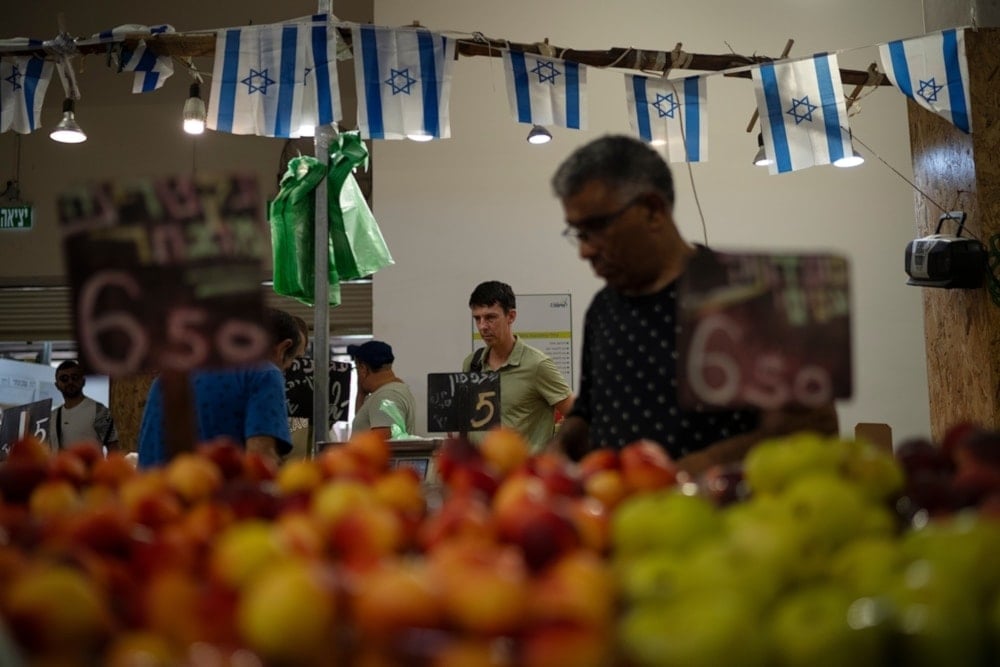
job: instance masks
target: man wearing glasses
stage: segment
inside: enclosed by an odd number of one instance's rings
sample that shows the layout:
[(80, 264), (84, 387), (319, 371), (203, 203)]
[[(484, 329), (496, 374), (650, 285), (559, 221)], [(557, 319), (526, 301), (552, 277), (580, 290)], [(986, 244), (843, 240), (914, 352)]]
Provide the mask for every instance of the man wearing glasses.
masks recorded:
[(83, 390), (86, 380), (82, 369), (76, 360), (68, 360), (61, 363), (56, 370), (56, 387), (63, 396), (64, 403), (53, 411), (50, 432), (50, 443), (53, 449), (62, 449), (77, 442), (88, 441), (100, 443), (107, 451), (119, 449), (118, 436), (108, 407), (84, 395)]
[(552, 444), (576, 459), (595, 447), (608, 446), (618, 448), (643, 438), (658, 442), (680, 466), (695, 474), (715, 465), (736, 462), (760, 439), (807, 428), (836, 434), (836, 415), (832, 403), (828, 408), (806, 411), (707, 410), (689, 411), (679, 408), (677, 392), (677, 283), (694, 253), (711, 252), (706, 248), (692, 246), (681, 237), (672, 216), (674, 193), (670, 169), (660, 155), (640, 140), (624, 136), (605, 136), (577, 149), (558, 169), (551, 182), (563, 206), (567, 228), (562, 234), (578, 245), (580, 255), (607, 284), (595, 296), (585, 316), (580, 386), (575, 405)]

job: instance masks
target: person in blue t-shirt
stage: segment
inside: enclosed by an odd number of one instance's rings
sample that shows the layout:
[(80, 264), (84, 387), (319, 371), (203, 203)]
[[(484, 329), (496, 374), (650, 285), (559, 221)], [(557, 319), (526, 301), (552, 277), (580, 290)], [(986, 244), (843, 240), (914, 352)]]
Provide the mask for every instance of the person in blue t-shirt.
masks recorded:
[[(300, 329), (291, 315), (278, 309), (269, 309), (265, 317), (272, 339), (272, 346), (268, 361), (258, 366), (230, 369), (196, 371), (190, 376), (195, 406), (195, 419), (198, 440), (203, 441), (222, 436), (230, 437), (250, 451), (257, 452), (277, 463), (280, 457), (291, 450), (291, 438), (288, 424), (283, 371), (292, 361), (302, 346)], [(141, 424), (138, 445), (139, 467), (149, 467), (167, 462), (164, 428), (163, 393), (160, 378), (156, 378), (150, 388)]]

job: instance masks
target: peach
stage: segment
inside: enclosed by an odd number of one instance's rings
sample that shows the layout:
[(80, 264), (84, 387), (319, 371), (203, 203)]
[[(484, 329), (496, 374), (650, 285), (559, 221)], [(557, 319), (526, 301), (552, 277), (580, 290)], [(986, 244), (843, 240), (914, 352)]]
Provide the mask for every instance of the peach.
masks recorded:
[(235, 589), (242, 589), (283, 558), (285, 554), (270, 524), (262, 521), (249, 520), (237, 523), (230, 526), (220, 535), (212, 547), (209, 557), (209, 570), (216, 579)]
[(335, 636), (336, 605), (335, 597), (318, 574), (307, 565), (293, 560), (273, 564), (250, 583), (238, 603), (236, 619), (239, 632), (246, 644), (269, 664), (314, 665), (329, 659), (331, 637)]
[(62, 480), (49, 480), (43, 482), (34, 489), (29, 500), (29, 507), (32, 514), (39, 519), (44, 520), (70, 514), (82, 507), (82, 499), (76, 488), (72, 483)]
[(583, 546), (599, 554), (609, 552), (611, 545), (611, 513), (605, 504), (595, 498), (584, 497), (580, 498), (567, 499), (567, 512), (580, 537)]
[(108, 603), (103, 592), (80, 571), (66, 566), (45, 564), (27, 569), (13, 582), (5, 597), (5, 617), (14, 635), (20, 644), (39, 654), (58, 654), (72, 657), (72, 663), (77, 655), (94, 655), (111, 631), (112, 621)]
[(338, 479), (324, 485), (314, 492), (310, 512), (324, 525), (331, 526), (358, 507), (373, 504), (375, 500), (374, 493), (368, 485), (356, 480), (346, 479)]
[(379, 566), (367, 572), (361, 577), (352, 595), (352, 611), (355, 624), (363, 635), (385, 639), (397, 636), (400, 632), (413, 628), (434, 628), (441, 624), (443, 612), (439, 590), (428, 573), (426, 564), (421, 561), (405, 561), (397, 559), (388, 559)]
[(629, 493), (622, 474), (618, 469), (601, 469), (595, 471), (585, 478), (584, 485), (585, 494), (600, 501), (609, 509), (614, 509)]
[(186, 501), (193, 504), (208, 499), (221, 487), (223, 479), (218, 467), (208, 459), (193, 453), (181, 453), (166, 465), (165, 472), (167, 485)]
[(614, 578), (608, 566), (602, 558), (589, 550), (577, 550), (560, 557), (533, 579), (529, 588), (528, 616), (530, 624), (570, 623), (599, 630), (611, 627), (614, 618), (616, 598)]
[(61, 450), (55, 454), (49, 463), (49, 477), (53, 479), (59, 479), (67, 481), (78, 487), (83, 486), (89, 477), (89, 468), (82, 458), (70, 450)]
[(374, 481), (372, 488), (376, 500), (405, 516), (420, 517), (425, 513), (426, 503), (419, 475), (411, 468), (403, 467), (385, 473)]
[(403, 525), (398, 515), (390, 508), (377, 504), (357, 506), (333, 525), (330, 541), (333, 548), (347, 564), (354, 568), (366, 568), (380, 558), (392, 554), (404, 544)]
[(622, 475), (626, 488), (631, 492), (656, 490), (674, 485), (677, 481), (679, 469), (676, 464), (657, 443), (649, 440), (639, 440), (625, 446), (620, 453)]
[(609, 630), (596, 631), (592, 628), (561, 624), (531, 627), (520, 639), (517, 665), (524, 667), (564, 667), (569, 664), (578, 667), (601, 667), (616, 663), (613, 659), (613, 637)]
[(528, 572), (523, 558), (517, 548), (506, 546), (496, 546), (467, 542), (454, 542), (441, 545), (429, 553), (429, 567), (441, 591), (446, 618), (458, 629), (481, 635), (494, 636), (517, 632), (524, 622), (528, 598)]
[(357, 455), (360, 459), (366, 463), (369, 470), (373, 473), (377, 474), (388, 469), (391, 453), (391, 448), (383, 431), (370, 430), (353, 433), (345, 448)]
[(585, 481), (593, 474), (599, 471), (608, 470), (618, 470), (620, 466), (618, 451), (610, 448), (600, 448), (589, 452), (581, 458), (578, 465), (581, 476)]
[(479, 449), (485, 461), (498, 471), (501, 476), (508, 474), (523, 464), (528, 459), (530, 452), (528, 443), (517, 430), (502, 426), (489, 431), (479, 445)]
[(492, 543), (496, 541), (497, 530), (495, 521), (488, 505), (478, 496), (452, 496), (445, 501), (440, 510), (426, 518), (418, 529), (417, 539), (420, 546), (425, 549), (431, 549), (445, 541), (466, 541)]
[(323, 481), (323, 473), (317, 463), (311, 460), (299, 459), (286, 462), (278, 471), (276, 481), (278, 488), (283, 495), (290, 495), (302, 492), (310, 492), (319, 487)]
[(125, 480), (134, 477), (138, 474), (135, 467), (125, 458), (125, 454), (120, 452), (111, 452), (108, 456), (97, 461), (91, 469), (91, 480), (93, 484), (103, 485), (118, 489)]

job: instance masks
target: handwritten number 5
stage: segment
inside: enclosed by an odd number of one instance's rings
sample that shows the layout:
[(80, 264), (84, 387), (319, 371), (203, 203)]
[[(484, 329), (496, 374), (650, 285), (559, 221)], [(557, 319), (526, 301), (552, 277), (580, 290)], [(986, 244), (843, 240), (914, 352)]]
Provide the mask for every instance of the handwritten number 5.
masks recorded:
[(485, 407), (487, 414), (481, 419), (477, 419), (473, 418), (470, 422), (471, 427), (478, 428), (487, 424), (494, 418), (495, 408), (493, 403), (489, 400), (497, 395), (495, 391), (479, 392), (477, 402), (474, 409), (477, 413)]

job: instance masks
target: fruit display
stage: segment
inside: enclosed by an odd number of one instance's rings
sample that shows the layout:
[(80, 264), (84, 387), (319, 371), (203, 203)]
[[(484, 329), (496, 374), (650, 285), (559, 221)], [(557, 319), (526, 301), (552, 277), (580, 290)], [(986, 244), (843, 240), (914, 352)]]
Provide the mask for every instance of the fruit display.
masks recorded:
[(526, 442), (513, 431), (496, 430), (477, 448), (464, 439), (446, 440), (436, 457), (442, 487), (428, 490), (411, 468), (392, 468), (388, 442), (373, 433), (363, 433), (311, 460), (291, 461), (279, 468), (225, 440), (207, 443), (157, 469), (138, 471), (117, 453), (103, 459), (95, 445), (82, 444), (53, 454), (30, 438), (15, 444), (0, 470), (0, 615), (7, 634), (30, 665), (233, 665), (604, 665), (613, 662), (617, 591), (608, 556), (612, 506), (635, 492), (674, 483), (677, 468), (648, 442), (620, 455), (636, 461), (619, 467), (618, 456), (590, 459), (582, 470), (556, 455), (529, 456)]
[[(903, 462), (869, 444), (802, 434), (757, 444), (740, 468), (709, 471), (697, 484), (683, 485), (625, 500), (613, 518), (613, 560), (624, 606), (618, 625), (619, 646), (629, 665), (779, 665), (995, 665), (1000, 659), (1000, 574), (995, 555), (1000, 552), (1000, 524), (970, 505), (925, 506), (905, 460), (910, 447), (902, 448)], [(959, 479), (969, 465), (984, 466), (985, 455), (972, 461), (971, 453), (984, 441), (996, 442), (997, 434), (976, 430), (956, 439), (956, 466), (944, 474)], [(943, 465), (951, 449), (933, 445), (936, 465)]]
[(138, 471), (123, 457), (84, 443), (54, 454), (31, 438), (15, 444), (0, 469), (0, 665), (245, 667), (422, 665), (428, 666), (844, 665), (996, 664), (1000, 651), (1000, 571), (993, 563), (1000, 544), (992, 487), (979, 483), (977, 493), (947, 494), (948, 504), (934, 504), (918, 482), (933, 469), (941, 486), (968, 488), (968, 479), (1000, 478), (989, 443), (997, 435), (969, 427), (951, 434), (947, 445), (905, 445), (896, 458), (865, 443), (802, 434), (760, 443), (740, 466), (712, 470), (692, 480), (654, 443), (639, 440), (620, 450), (596, 450), (575, 464), (553, 453), (532, 455), (517, 432), (492, 430), (478, 447), (461, 438), (446, 439), (436, 454), (437, 483), (424, 483), (411, 468), (393, 466), (390, 445), (375, 433), (362, 433), (310, 460), (288, 462), (279, 468), (225, 440), (208, 442), (156, 469)]

